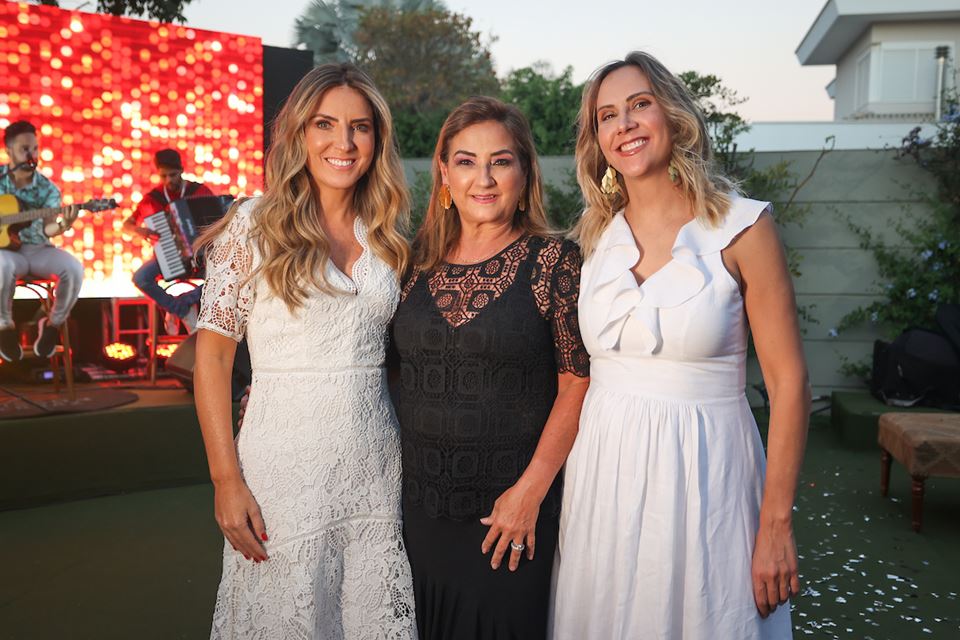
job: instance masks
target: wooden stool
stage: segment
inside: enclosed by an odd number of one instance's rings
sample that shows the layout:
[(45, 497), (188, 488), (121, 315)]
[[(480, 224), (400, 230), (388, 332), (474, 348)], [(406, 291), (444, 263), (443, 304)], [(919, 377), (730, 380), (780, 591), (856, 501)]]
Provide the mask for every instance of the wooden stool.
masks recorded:
[(887, 413), (880, 416), (878, 441), (881, 448), (881, 495), (888, 496), (891, 463), (894, 458), (905, 466), (912, 479), (912, 525), (914, 531), (919, 532), (922, 525), (922, 510), (925, 479), (931, 476), (950, 477), (960, 477), (960, 414), (938, 413)]
[[(59, 327), (61, 344), (57, 345), (53, 355), (50, 359), (55, 393), (59, 393), (60, 385), (58, 370), (62, 366), (69, 401), (76, 401), (76, 392), (74, 384), (72, 352), (69, 331), (69, 319)], [(43, 279), (25, 278), (17, 281), (15, 286), (27, 289), (35, 294), (40, 301), (43, 313), (49, 318), (55, 299), (55, 290), (56, 282), (51, 279)]]

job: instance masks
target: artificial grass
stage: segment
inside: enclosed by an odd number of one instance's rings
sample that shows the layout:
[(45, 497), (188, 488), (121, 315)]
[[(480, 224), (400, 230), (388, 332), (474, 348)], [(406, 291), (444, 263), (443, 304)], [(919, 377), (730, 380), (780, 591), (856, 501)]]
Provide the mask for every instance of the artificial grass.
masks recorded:
[[(208, 484), (64, 503), (0, 513), (0, 561), (5, 579), (0, 582), (0, 640), (94, 639), (153, 640), (207, 638), (219, 574), (222, 539), (212, 517), (212, 490)], [(812, 425), (795, 514), (795, 525), (804, 593), (793, 602), (794, 637), (871, 639), (960, 638), (960, 602), (955, 574), (960, 566), (960, 480), (928, 479), (923, 532), (915, 535), (910, 526), (910, 482), (905, 470), (894, 463), (889, 498), (879, 497), (879, 451), (852, 450), (839, 440), (825, 418)]]

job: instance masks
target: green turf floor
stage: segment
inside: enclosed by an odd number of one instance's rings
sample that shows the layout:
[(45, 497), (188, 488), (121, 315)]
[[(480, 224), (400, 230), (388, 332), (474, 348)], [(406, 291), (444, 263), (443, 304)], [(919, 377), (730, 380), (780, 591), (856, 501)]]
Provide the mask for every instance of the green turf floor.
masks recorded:
[[(157, 640), (207, 637), (219, 570), (221, 539), (211, 516), (212, 493), (208, 484), (116, 496), (0, 513), (0, 639)], [(890, 499), (878, 497), (879, 456), (876, 452), (851, 450), (840, 445), (825, 422), (819, 421), (812, 431), (795, 515), (804, 591), (794, 604), (795, 637), (909, 640), (915, 638), (960, 639), (960, 480), (928, 480), (924, 533), (914, 535), (910, 526), (910, 482), (903, 469), (894, 463)]]

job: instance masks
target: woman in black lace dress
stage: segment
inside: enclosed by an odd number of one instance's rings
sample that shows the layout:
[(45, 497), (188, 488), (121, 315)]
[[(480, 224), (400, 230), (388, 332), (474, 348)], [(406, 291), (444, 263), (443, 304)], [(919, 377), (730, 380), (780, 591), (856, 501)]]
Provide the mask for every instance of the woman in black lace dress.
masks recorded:
[(402, 440), (404, 533), (414, 577), (417, 619), (421, 640), (545, 638), (551, 574), (557, 537), (560, 500), (559, 471), (576, 436), (579, 413), (588, 382), (589, 364), (576, 321), (581, 257), (575, 244), (552, 237), (544, 213), (540, 174), (530, 129), (520, 111), (491, 98), (472, 98), (449, 115), (441, 131), (433, 160), (433, 193), (425, 221), (415, 241), (416, 265), (405, 285), (392, 330), (399, 363), (398, 413)]

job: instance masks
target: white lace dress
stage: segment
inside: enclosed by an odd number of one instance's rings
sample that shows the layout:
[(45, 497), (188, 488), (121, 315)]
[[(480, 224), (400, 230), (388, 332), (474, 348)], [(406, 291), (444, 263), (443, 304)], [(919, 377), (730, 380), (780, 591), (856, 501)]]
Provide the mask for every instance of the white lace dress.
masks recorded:
[(753, 224), (769, 204), (737, 197), (720, 228), (709, 228), (694, 219), (679, 231), (670, 262), (639, 285), (631, 270), (641, 256), (622, 212), (614, 217), (582, 269), (579, 309), (580, 331), (591, 358), (591, 381), (581, 415), (579, 433), (566, 464), (559, 539), (559, 567), (554, 599), (553, 640), (657, 638), (664, 640), (781, 640), (791, 638), (790, 606), (782, 606), (766, 619), (759, 618), (752, 591), (751, 564), (764, 479), (765, 458), (758, 430), (744, 393), (747, 346), (747, 320), (739, 287), (723, 265), (721, 252), (740, 233)]
[(207, 276), (198, 327), (239, 340), (247, 336), (253, 370), (252, 390), (243, 426), (236, 442), (243, 477), (260, 506), (269, 538), (266, 547), (270, 560), (255, 565), (225, 543), (222, 574), (213, 621), (211, 638), (276, 639), (346, 639), (415, 638), (412, 581), (401, 533), (400, 492), (400, 456), (397, 423), (387, 390), (384, 370), (386, 330), (400, 297), (396, 274), (367, 248), (365, 224), (357, 218), (354, 231), (363, 248), (350, 279), (329, 262), (327, 280), (350, 293), (334, 296), (316, 292), (293, 315), (260, 278), (246, 282), (258, 259), (256, 248), (248, 237), (255, 200), (245, 202), (207, 255)]

